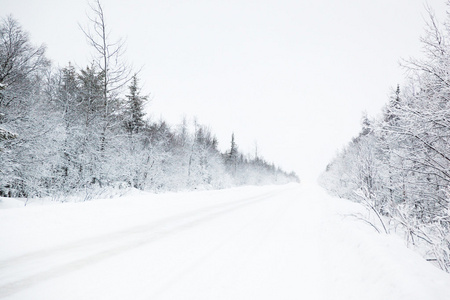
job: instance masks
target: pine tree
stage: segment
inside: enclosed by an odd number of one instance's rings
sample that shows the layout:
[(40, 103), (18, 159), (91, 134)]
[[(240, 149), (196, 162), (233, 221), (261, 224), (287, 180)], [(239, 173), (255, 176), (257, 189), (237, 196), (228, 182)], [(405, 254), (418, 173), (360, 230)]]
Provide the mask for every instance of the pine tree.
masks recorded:
[(128, 133), (132, 134), (139, 133), (145, 125), (144, 118), (145, 114), (144, 109), (145, 102), (148, 100), (148, 96), (142, 96), (140, 93), (140, 89), (138, 85), (138, 81), (137, 74), (133, 75), (129, 88), (129, 93), (127, 96), (126, 94), (127, 100), (126, 117), (125, 126)]
[(231, 145), (230, 150), (227, 154), (226, 159), (226, 163), (227, 165), (230, 169), (233, 175), (236, 173), (238, 157), (238, 148), (235, 142), (235, 137), (233, 132), (232, 134), (231, 141)]

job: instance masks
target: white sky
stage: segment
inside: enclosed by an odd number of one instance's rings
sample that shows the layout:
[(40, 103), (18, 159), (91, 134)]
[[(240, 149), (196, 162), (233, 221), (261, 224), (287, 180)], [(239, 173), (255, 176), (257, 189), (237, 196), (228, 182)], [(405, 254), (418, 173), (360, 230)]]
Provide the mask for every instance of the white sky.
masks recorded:
[[(196, 116), (201, 123), (209, 125), (217, 136), (222, 149), (228, 148), (232, 131), (241, 150), (254, 153), (255, 140), (262, 156), (289, 171), (294, 170), (305, 180), (316, 178), (337, 151), (359, 132), (362, 111), (367, 111), (371, 115), (378, 114), (388, 98), (391, 89), (403, 81), (404, 73), (399, 66), (400, 59), (421, 55), (419, 38), (423, 33), (425, 12), (423, 0), (290, 0), (130, 0), (126, 1), (103, 0), (105, 15), (113, 39), (122, 37), (127, 39), (126, 59), (137, 69), (144, 66), (140, 76), (146, 93), (151, 93), (152, 101), (148, 107), (148, 113), (155, 119), (163, 118), (173, 124), (178, 123), (184, 114), (188, 118)], [(91, 50), (77, 24), (87, 25), (88, 1), (58, 0), (0, 0), (1, 18), (11, 13), (30, 34), (33, 44), (46, 43), (48, 57), (57, 65), (66, 66), (68, 62), (84, 67), (89, 62)], [(445, 0), (428, 0), (442, 21), (445, 13)]]

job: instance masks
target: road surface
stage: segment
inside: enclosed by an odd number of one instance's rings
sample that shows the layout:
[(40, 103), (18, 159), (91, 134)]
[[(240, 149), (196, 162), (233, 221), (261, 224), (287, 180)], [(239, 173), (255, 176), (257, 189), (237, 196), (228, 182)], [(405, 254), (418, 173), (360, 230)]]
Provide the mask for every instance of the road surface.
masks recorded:
[(403, 245), (399, 238), (379, 235), (369, 226), (349, 216), (361, 211), (360, 207), (347, 201), (331, 198), (317, 187), (292, 184), (287, 186), (247, 187), (226, 190), (158, 195), (137, 192), (124, 197), (87, 202), (52, 205), (33, 204), (29, 207), (0, 210), (0, 299), (409, 299), (450, 299), (450, 278)]

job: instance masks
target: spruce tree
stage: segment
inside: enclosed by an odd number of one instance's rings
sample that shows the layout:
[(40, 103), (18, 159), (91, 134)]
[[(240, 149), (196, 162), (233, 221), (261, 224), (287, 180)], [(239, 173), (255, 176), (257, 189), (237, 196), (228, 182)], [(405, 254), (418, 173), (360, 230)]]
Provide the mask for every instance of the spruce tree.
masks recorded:
[(238, 153), (237, 146), (235, 142), (234, 132), (233, 134), (232, 132), (231, 143), (231, 147), (229, 152), (227, 153), (226, 162), (228, 166), (231, 170), (233, 175), (236, 173), (237, 163)]
[(144, 105), (148, 98), (149, 97), (140, 95), (140, 89), (138, 85), (138, 81), (137, 74), (134, 74), (132, 78), (131, 82), (129, 86), (129, 93), (127, 96), (126, 94), (127, 100), (126, 123), (125, 124), (127, 132), (131, 134), (135, 134), (140, 132), (145, 125), (144, 118), (145, 114), (144, 109)]

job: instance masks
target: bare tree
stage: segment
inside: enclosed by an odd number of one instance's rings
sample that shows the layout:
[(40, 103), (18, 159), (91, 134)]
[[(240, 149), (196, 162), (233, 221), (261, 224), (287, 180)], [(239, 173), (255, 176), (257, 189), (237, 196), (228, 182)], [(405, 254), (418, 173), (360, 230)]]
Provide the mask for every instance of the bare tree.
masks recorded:
[(103, 99), (103, 127), (102, 150), (104, 150), (105, 144), (105, 136), (108, 130), (117, 125), (114, 117), (116, 113), (122, 106), (119, 102), (118, 96), (130, 79), (131, 69), (124, 59), (125, 43), (121, 38), (116, 41), (111, 40), (109, 28), (107, 27), (103, 7), (99, 0), (95, 0), (89, 4), (91, 11), (87, 16), (90, 24), (86, 27), (79, 25), (80, 28), (84, 33), (89, 44), (94, 50), (94, 63), (103, 77), (102, 87)]

